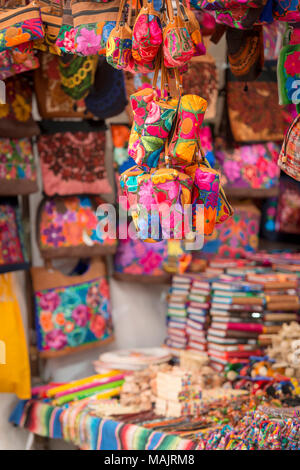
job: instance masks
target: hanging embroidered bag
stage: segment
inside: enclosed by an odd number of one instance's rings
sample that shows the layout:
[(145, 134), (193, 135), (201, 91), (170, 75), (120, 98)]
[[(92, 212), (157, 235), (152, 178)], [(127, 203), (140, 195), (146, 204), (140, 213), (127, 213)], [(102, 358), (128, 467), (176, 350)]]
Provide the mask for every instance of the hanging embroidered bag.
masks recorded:
[(162, 28), (159, 13), (153, 8), (153, 0), (143, 0), (143, 5), (136, 19), (133, 29), (132, 50), (132, 54), (135, 61), (139, 63), (152, 62), (157, 56), (160, 46), (162, 43)]
[(291, 126), (286, 135), (284, 140), (279, 158), (278, 163), (281, 169), (288, 175), (298, 181), (300, 181), (300, 113), (294, 121)]

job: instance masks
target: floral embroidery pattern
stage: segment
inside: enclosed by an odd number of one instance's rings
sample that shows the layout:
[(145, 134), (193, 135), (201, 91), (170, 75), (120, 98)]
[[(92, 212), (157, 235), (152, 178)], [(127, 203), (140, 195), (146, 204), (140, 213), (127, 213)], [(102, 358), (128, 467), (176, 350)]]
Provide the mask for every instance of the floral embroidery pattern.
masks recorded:
[(7, 118), (16, 120), (22, 122), (27, 122), (31, 117), (32, 105), (31, 107), (32, 95), (32, 91), (28, 83), (28, 79), (22, 75), (16, 79), (15, 77), (6, 80), (6, 104), (0, 104), (0, 118)]
[(235, 211), (232, 217), (217, 227), (214, 231), (212, 235), (206, 238), (202, 252), (209, 254), (217, 254), (221, 257), (238, 258), (245, 257), (247, 253), (255, 251), (258, 246), (258, 235), (260, 223), (260, 214), (255, 206), (247, 205), (244, 206), (242, 205), (235, 205)]
[(0, 178), (8, 180), (23, 179), (28, 179), (34, 181), (36, 180), (36, 169), (32, 149), (31, 141), (28, 139), (8, 139), (4, 138), (0, 140)]
[(59, 32), (55, 45), (59, 48), (60, 48), (62, 52), (66, 53), (70, 53), (74, 54), (75, 52), (75, 38), (76, 32), (75, 28), (72, 27), (74, 26), (66, 25), (62, 25)]
[(99, 132), (72, 132), (57, 133), (50, 135), (41, 135), (38, 140), (38, 149), (42, 164), (42, 171), (44, 187), (46, 194), (51, 196), (55, 194), (65, 195), (72, 194), (99, 194), (109, 193), (111, 190), (107, 177), (105, 166), (105, 132), (97, 131)]
[(280, 172), (277, 164), (279, 153), (279, 146), (271, 142), (264, 144), (257, 144), (241, 146), (228, 150), (220, 150), (216, 151), (216, 157), (222, 167), (222, 175), (224, 179), (224, 183), (231, 187), (242, 188), (265, 189), (277, 186)]
[(4, 51), (5, 49), (14, 47), (32, 40), (36, 40), (40, 39), (44, 37), (44, 32), (42, 23), (41, 18), (34, 18), (32, 19), (23, 21), (5, 29), (0, 32), (0, 52)]
[(94, 23), (90, 23), (85, 26), (81, 26), (76, 28), (75, 37), (75, 48), (76, 54), (83, 55), (104, 55), (105, 53), (106, 43), (112, 30), (115, 26), (116, 22), (114, 21), (106, 21), (108, 22)]
[(143, 7), (136, 20), (133, 31), (132, 52), (133, 57), (136, 62), (150, 62), (154, 60), (158, 52), (158, 50), (162, 42), (162, 29), (160, 20), (158, 16), (154, 14), (153, 7), (149, 12), (147, 11), (149, 7)]
[(31, 70), (35, 69), (39, 67), (39, 62), (37, 57), (35, 57), (33, 49), (33, 42), (32, 41), (20, 45), (10, 49), (0, 52), (0, 79), (3, 80), (14, 75)]
[(280, 100), (280, 104), (290, 104), (294, 102), (295, 98), (294, 99), (295, 91), (294, 84), (300, 80), (300, 44), (294, 44), (285, 46), (281, 49), (278, 62), (278, 85)]
[[(116, 244), (116, 239), (104, 238), (101, 233), (97, 228), (99, 221), (96, 215), (91, 198), (80, 196), (82, 197), (70, 197), (47, 200), (43, 207), (40, 220), (40, 235), (41, 249), (52, 248), (83, 246), (87, 246), (87, 242), (91, 245), (105, 245), (110, 246)], [(95, 207), (98, 207), (96, 202)]]
[(273, 14), (276, 20), (280, 20), (286, 22), (299, 22), (300, 20), (299, 0), (276, 0), (274, 3), (273, 10)]
[(163, 267), (163, 263), (167, 260), (167, 241), (165, 240), (155, 243), (148, 243), (138, 239), (134, 240), (129, 237), (125, 240), (120, 240), (114, 262), (115, 271), (118, 273), (137, 275), (156, 276), (161, 276), (165, 274)]
[(105, 339), (111, 335), (112, 329), (108, 283), (105, 278), (101, 278), (85, 283), (72, 286), (39, 291), (35, 293), (37, 327), (38, 339), (38, 349), (41, 351), (51, 350), (56, 351), (62, 350), (66, 347), (75, 347)]
[(0, 207), (0, 265), (6, 264), (19, 263), (24, 263), (25, 259), (24, 258), (22, 247), (22, 236), (20, 240), (20, 219), (19, 215), (18, 210), (8, 204), (1, 204)]

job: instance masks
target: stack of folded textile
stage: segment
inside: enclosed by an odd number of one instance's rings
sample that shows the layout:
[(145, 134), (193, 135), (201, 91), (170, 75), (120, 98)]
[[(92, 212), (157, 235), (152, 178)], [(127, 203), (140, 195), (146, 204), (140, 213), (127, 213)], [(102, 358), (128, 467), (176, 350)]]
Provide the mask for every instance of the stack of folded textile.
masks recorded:
[(299, 302), (298, 285), (298, 280), (296, 274), (289, 274), (282, 272), (272, 272), (268, 274), (248, 274), (248, 280), (251, 282), (259, 283), (264, 293), (264, 309), (263, 316), (264, 330), (259, 337), (259, 340), (262, 345), (266, 346), (271, 344), (273, 335), (278, 333), (284, 323), (288, 323), (298, 320), (299, 310), (300, 306)]
[(178, 349), (185, 349), (187, 345), (187, 335), (186, 331), (187, 323), (187, 301), (193, 276), (184, 274), (182, 275), (175, 275), (172, 279), (172, 285), (169, 293), (167, 311), (167, 334), (166, 345), (171, 348)]
[(188, 340), (187, 349), (199, 351), (206, 351), (206, 334), (209, 318), (210, 297), (211, 289), (211, 283), (208, 278), (201, 274), (197, 275), (195, 274), (193, 277), (188, 297), (187, 316), (187, 323), (186, 332), (188, 336)]
[(227, 363), (239, 359), (247, 358), (253, 355), (259, 355), (260, 351), (258, 347), (258, 335), (263, 332), (263, 327), (262, 322), (264, 298), (261, 286), (243, 281), (229, 281), (220, 280), (212, 283), (212, 294), (210, 314), (211, 316), (211, 324), (208, 330), (207, 340), (208, 344), (208, 353), (210, 357), (212, 366), (221, 371)]

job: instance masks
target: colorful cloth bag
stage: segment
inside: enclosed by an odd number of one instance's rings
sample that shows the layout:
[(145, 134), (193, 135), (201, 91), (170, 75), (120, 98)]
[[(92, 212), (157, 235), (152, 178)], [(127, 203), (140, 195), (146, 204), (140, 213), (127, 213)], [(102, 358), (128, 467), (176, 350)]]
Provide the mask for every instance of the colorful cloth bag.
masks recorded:
[(196, 6), (194, 0), (192, 0), (193, 7), (209, 11), (219, 10), (217, 11), (225, 10), (229, 10), (237, 8), (260, 8), (266, 4), (266, 0), (211, 0), (197, 0)]
[(82, 57), (68, 54), (58, 59), (58, 61), (61, 80), (61, 87), (64, 92), (74, 100), (79, 101), (87, 96), (94, 82), (96, 70), (98, 62), (98, 57), (96, 56)]
[(137, 17), (133, 28), (132, 49), (132, 56), (136, 62), (148, 63), (153, 61), (157, 56), (160, 46), (162, 43), (162, 27), (159, 13), (153, 8), (153, 0), (143, 0), (143, 5)]
[(108, 39), (106, 49), (106, 59), (109, 64), (114, 67), (120, 70), (128, 67), (132, 58), (132, 31), (129, 25), (131, 16), (131, 1), (130, 4), (130, 11), (128, 16), (128, 20), (122, 21), (122, 16), (126, 14), (124, 10), (127, 5), (126, 0), (121, 0), (120, 6), (117, 19), (115, 28), (111, 32)]
[(0, 80), (4, 80), (14, 75), (32, 70), (33, 70), (39, 67), (39, 63), (38, 59), (35, 55), (33, 48), (33, 41), (29, 41), (18, 46), (0, 52)]
[(24, 243), (24, 235), (20, 212), (18, 206), (17, 198), (2, 198), (0, 201), (0, 273), (12, 271), (28, 269), (29, 265)]
[(0, 138), (0, 195), (7, 195), (30, 194), (38, 191), (36, 166), (33, 154), (33, 150), (30, 138), (18, 139)]
[(0, 10), (0, 52), (32, 40), (37, 40), (44, 37), (44, 30), (41, 18), (41, 13), (39, 5), (35, 1), (25, 6), (19, 6), (12, 8), (4, 8)]
[(280, 51), (278, 60), (277, 69), (279, 99), (279, 103), (283, 105), (290, 104), (299, 104), (300, 100), (299, 84), (300, 78), (300, 28), (289, 30), (285, 38), (283, 47)]
[(141, 168), (137, 166), (133, 166), (122, 173), (120, 177), (120, 184), (122, 195), (126, 197), (128, 202), (127, 207), (128, 208), (136, 205), (137, 203), (138, 179), (138, 177), (145, 175), (145, 171), (141, 169)]
[(81, 275), (68, 276), (55, 269), (48, 269), (41, 267), (31, 268), (35, 300), (35, 311), (37, 338), (37, 344), (41, 357), (53, 357), (67, 354), (92, 347), (97, 347), (112, 340), (113, 329), (111, 315), (109, 286), (103, 261), (94, 259), (85, 273)]
[(83, 196), (57, 197), (42, 200), (39, 206), (37, 222), (37, 239), (42, 256), (46, 259), (66, 257), (88, 257), (103, 254), (114, 253), (116, 248), (117, 240), (108, 236), (101, 231), (96, 213), (97, 207), (104, 201), (99, 198)]
[(285, 137), (279, 157), (278, 164), (281, 169), (288, 175), (298, 181), (300, 181), (300, 113), (296, 118), (292, 124)]
[(71, 0), (65, 0), (63, 8), (62, 20), (62, 24), (57, 36), (56, 43), (55, 41), (55, 46), (60, 49), (62, 53), (67, 54), (75, 54), (75, 37), (76, 31), (74, 27), (72, 14), (71, 9)]
[(277, 164), (279, 153), (279, 147), (275, 142), (236, 146), (232, 148), (221, 146), (216, 150), (216, 157), (222, 169), (223, 183), (232, 190), (235, 189), (250, 189), (257, 190), (274, 188), (278, 186), (279, 176), (280, 171)]
[(44, 122), (41, 123), (43, 134), (38, 137), (38, 150), (41, 161), (41, 167), (44, 191), (48, 196), (59, 195), (63, 196), (77, 194), (93, 194), (97, 195), (111, 193), (112, 189), (108, 181), (105, 165), (105, 155), (106, 139), (105, 128), (94, 128), (86, 124), (73, 122), (71, 123), (54, 123), (50, 121), (50, 123)]
[(20, 75), (14, 76), (5, 81), (6, 103), (4, 104), (0, 104), (0, 137), (9, 138), (17, 138), (32, 137), (39, 134), (39, 128), (33, 119), (32, 114), (32, 99), (33, 93), (29, 77), (20, 73)]
[(126, 239), (119, 240), (119, 242), (116, 254), (114, 258), (114, 276), (116, 279), (128, 282), (139, 282), (137, 283), (151, 282), (160, 283), (168, 281), (170, 276), (164, 269), (164, 264), (167, 260), (168, 256), (168, 243), (166, 239), (156, 243), (147, 243), (142, 240), (130, 238), (129, 234)]
[(75, 31), (75, 39), (74, 43), (76, 54), (85, 56), (90, 55), (105, 55), (106, 44), (109, 36), (112, 30), (116, 25), (120, 2), (120, 0), (114, 0), (107, 3), (81, 2), (71, 2), (72, 13)]
[(174, 133), (170, 139), (169, 148), (169, 156), (173, 159), (172, 161), (178, 162), (191, 163), (194, 158), (200, 133), (200, 128), (203, 121), (205, 112), (207, 107), (207, 101), (196, 95), (183, 95), (180, 99), (174, 127)]
[(164, 63), (167, 68), (180, 67), (190, 60), (194, 54), (194, 45), (181, 11), (178, 0), (177, 3), (177, 13), (175, 16), (171, 0), (167, 0), (167, 9), (169, 22), (167, 24), (163, 29), (163, 51)]

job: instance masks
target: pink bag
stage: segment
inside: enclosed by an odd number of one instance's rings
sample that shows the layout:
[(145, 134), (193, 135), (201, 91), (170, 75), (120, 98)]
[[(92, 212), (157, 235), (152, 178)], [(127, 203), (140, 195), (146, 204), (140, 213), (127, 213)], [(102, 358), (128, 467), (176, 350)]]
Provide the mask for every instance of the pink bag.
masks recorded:
[(152, 0), (145, 0), (136, 20), (133, 30), (132, 53), (134, 60), (138, 63), (142, 62), (145, 63), (152, 62), (155, 58), (162, 42), (162, 30), (160, 18), (158, 12), (154, 9)]

